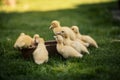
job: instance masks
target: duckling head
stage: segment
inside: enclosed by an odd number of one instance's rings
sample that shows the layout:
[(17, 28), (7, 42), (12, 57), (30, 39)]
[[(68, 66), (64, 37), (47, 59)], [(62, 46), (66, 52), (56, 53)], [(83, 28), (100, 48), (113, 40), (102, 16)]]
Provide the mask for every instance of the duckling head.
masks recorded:
[(56, 20), (55, 20), (51, 22), (51, 27), (50, 25), (49, 29), (53, 29), (60, 26), (60, 22)]
[(43, 38), (37, 38), (35, 41), (36, 44), (42, 43), (43, 45), (45, 42)]
[(59, 43), (62, 43), (63, 41), (63, 37), (60, 35), (56, 35), (58, 36), (54, 36), (55, 40)]
[(39, 34), (36, 34), (32, 37), (35, 39), (40, 37)]
[(60, 35), (64, 38), (68, 38), (69, 36), (69, 32), (66, 30), (62, 30), (60, 33)]
[(35, 34), (33, 37), (35, 43), (39, 43), (40, 42), (39, 39), (40, 38), (39, 34)]
[(78, 26), (72, 26), (71, 28), (73, 32), (77, 34), (78, 32), (79, 34), (79, 30)]
[(20, 32), (20, 36), (22, 36), (26, 34), (22, 32), (21, 34)]

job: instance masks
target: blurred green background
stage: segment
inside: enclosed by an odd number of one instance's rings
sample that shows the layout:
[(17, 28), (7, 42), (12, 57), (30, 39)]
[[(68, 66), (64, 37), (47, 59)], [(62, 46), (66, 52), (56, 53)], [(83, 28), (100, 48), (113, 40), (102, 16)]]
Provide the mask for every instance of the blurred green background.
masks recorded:
[[(0, 0), (0, 80), (32, 80), (36, 79), (43, 80), (79, 80), (77, 79), (84, 80), (119, 80), (120, 72), (120, 38), (120, 21), (113, 19), (113, 16), (112, 11), (118, 9), (118, 4), (117, 0), (17, 0), (11, 4), (8, 1), (10, 0)], [(98, 43), (99, 47), (100, 48), (96, 49), (92, 47), (88, 49), (90, 51), (90, 55), (86, 55), (81, 59), (72, 58), (65, 60), (64, 60), (59, 56), (56, 55), (49, 58), (49, 62), (45, 64), (41, 65), (36, 65), (32, 59), (26, 60), (24, 60), (20, 52), (14, 49), (13, 46), (17, 38), (21, 32), (23, 32), (31, 36), (31, 37), (35, 34), (37, 33), (47, 41), (49, 40), (53, 40), (53, 34), (52, 30), (49, 30), (50, 23), (54, 20), (56, 20), (60, 21), (62, 26), (67, 26), (71, 27), (72, 25), (76, 25), (80, 27), (80, 32), (83, 34), (89, 35), (95, 39)]]

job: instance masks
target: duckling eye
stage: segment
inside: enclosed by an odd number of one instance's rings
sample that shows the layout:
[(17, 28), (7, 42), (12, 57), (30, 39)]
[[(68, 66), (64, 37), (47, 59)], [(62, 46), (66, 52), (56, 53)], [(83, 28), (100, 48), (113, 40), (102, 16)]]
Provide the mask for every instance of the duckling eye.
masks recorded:
[(52, 23), (52, 25), (55, 25), (55, 23)]
[(64, 33), (64, 31), (60, 31), (63, 33)]
[(71, 29), (74, 30), (74, 28)]

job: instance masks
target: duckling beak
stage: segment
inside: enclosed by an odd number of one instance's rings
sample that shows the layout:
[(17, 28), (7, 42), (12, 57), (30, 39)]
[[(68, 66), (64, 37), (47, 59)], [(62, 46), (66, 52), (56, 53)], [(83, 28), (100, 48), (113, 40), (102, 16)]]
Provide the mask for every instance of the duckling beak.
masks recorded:
[(57, 32), (56, 35), (61, 35), (61, 32)]
[(56, 39), (58, 37), (56, 36), (52, 36)]
[(49, 29), (53, 29), (53, 28), (52, 24), (49, 28)]

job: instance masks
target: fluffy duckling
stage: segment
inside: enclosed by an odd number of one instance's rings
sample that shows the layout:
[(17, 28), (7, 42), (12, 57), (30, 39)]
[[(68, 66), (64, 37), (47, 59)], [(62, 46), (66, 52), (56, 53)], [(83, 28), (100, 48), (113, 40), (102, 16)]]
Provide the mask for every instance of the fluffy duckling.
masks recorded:
[(34, 52), (33, 53), (33, 58), (36, 64), (43, 64), (44, 62), (48, 62), (48, 57), (49, 59), (48, 54), (48, 52), (46, 48), (45, 43), (43, 38), (37, 38), (38, 40), (38, 45)]
[(69, 35), (71, 40), (75, 40), (76, 36), (75, 38), (75, 33), (68, 27), (63, 26), (65, 27), (61, 27), (60, 22), (55, 20), (51, 22), (51, 27), (50, 25), (49, 29), (52, 29), (55, 35), (59, 32), (63, 30), (65, 30), (69, 31)]
[(68, 34), (69, 34), (67, 30), (64, 30), (59, 33), (62, 37), (63, 35), (64, 40), (64, 44), (67, 45), (71, 46), (79, 52), (79, 53), (84, 52), (89, 54), (89, 52), (85, 46), (78, 41), (76, 40), (72, 41), (72, 39), (71, 41)]
[(24, 48), (28, 48), (32, 47), (33, 43), (33, 39), (28, 35), (24, 34), (26, 33), (21, 33), (17, 40), (16, 41), (14, 45), (14, 48), (19, 48), (20, 49)]
[(71, 46), (65, 45), (63, 43), (63, 37), (60, 35), (54, 36), (55, 40), (56, 38), (57, 44), (57, 50), (59, 53), (60, 54), (65, 58), (73, 57), (82, 58), (83, 55), (78, 52), (73, 48)]
[(98, 48), (98, 46), (95, 40), (91, 37), (87, 35), (83, 35), (79, 32), (79, 28), (76, 26), (72, 26), (71, 28), (76, 35), (76, 37), (83, 41), (87, 43), (89, 43), (89, 45), (91, 45), (97, 48)]

